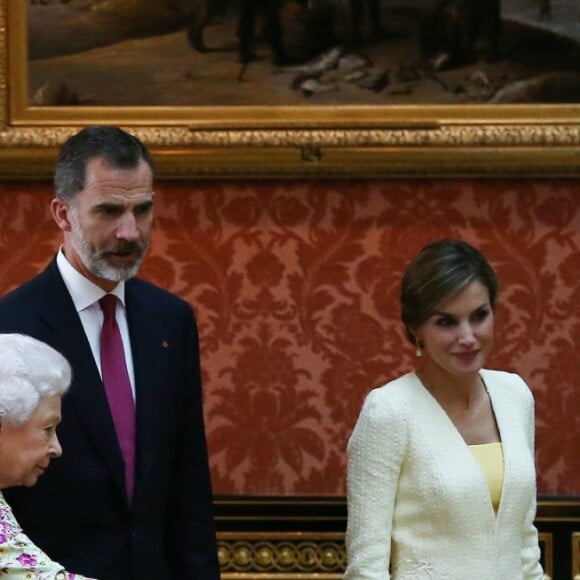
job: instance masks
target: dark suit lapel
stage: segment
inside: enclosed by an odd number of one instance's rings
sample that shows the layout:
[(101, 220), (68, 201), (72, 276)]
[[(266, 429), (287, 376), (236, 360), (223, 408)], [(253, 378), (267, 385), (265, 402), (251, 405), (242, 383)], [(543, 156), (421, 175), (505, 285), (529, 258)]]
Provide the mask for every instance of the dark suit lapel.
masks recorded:
[(167, 374), (167, 348), (169, 337), (165, 336), (161, 317), (157, 314), (155, 304), (150, 303), (135, 287), (135, 281), (129, 280), (126, 285), (126, 307), (132, 350), (135, 377), (137, 421), (137, 472), (135, 494), (136, 502), (145, 490), (147, 482), (153, 478), (152, 469), (157, 454), (160, 448), (159, 444), (164, 430), (167, 425), (165, 408), (168, 398), (164, 385)]
[(75, 361), (73, 371), (73, 382), (69, 391), (63, 400), (63, 415), (66, 421), (66, 411), (75, 413), (80, 417), (96, 447), (110, 467), (115, 479), (124, 490), (124, 466), (104, 388), (87, 339), (72, 299), (54, 261), (45, 272), (47, 276), (46, 293), (43, 299), (47, 301), (47, 308), (43, 309), (45, 323), (50, 327), (53, 337), (53, 345), (66, 357), (71, 361)]

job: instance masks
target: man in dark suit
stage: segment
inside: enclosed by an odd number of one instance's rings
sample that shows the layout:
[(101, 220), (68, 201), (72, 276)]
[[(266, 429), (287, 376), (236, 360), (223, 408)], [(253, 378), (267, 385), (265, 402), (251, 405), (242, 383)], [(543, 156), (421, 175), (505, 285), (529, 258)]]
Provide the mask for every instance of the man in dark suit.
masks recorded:
[[(103, 580), (219, 580), (210, 478), (203, 419), (197, 328), (190, 305), (172, 294), (134, 277), (148, 248), (153, 214), (153, 163), (147, 148), (135, 137), (115, 127), (89, 127), (70, 137), (60, 151), (55, 174), (56, 197), (51, 202), (51, 214), (63, 234), (63, 246), (45, 271), (0, 300), (0, 332), (22, 332), (48, 343), (65, 355), (73, 367), (73, 383), (63, 402), (63, 420), (58, 432), (64, 452), (35, 487), (7, 490), (5, 494), (25, 532), (54, 559), (77, 572)], [(101, 378), (106, 356), (99, 351), (104, 313), (98, 302), (106, 294), (112, 294), (125, 363), (134, 437), (129, 457), (119, 432), (112, 399)]]

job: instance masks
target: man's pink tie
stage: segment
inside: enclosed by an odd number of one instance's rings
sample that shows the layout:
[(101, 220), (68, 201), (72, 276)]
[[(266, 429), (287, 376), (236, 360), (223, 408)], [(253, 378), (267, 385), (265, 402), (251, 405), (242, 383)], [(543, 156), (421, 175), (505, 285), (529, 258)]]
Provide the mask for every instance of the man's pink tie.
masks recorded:
[(121, 335), (115, 317), (117, 297), (111, 294), (106, 294), (99, 302), (104, 316), (104, 320), (101, 333), (101, 364), (103, 381), (116, 432), (120, 447), (125, 463), (125, 479), (128, 498), (131, 504), (134, 485), (135, 469), (135, 406), (132, 394), (130, 381), (127, 369)]

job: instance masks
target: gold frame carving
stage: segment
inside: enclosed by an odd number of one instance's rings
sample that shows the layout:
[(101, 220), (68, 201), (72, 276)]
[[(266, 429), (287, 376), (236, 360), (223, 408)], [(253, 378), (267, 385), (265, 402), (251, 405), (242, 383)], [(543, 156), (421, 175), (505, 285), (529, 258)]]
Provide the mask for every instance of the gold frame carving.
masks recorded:
[(218, 552), (222, 580), (337, 580), (342, 578), (346, 563), (346, 552), (343, 533), (331, 533), (280, 532), (276, 533), (254, 532), (219, 532), (218, 537)]
[(26, 0), (0, 0), (0, 177), (45, 177), (50, 176), (58, 146), (70, 134), (85, 124), (107, 123), (122, 125), (136, 134), (148, 144), (158, 161), (158, 173), (165, 177), (370, 177), (393, 176), (576, 176), (580, 174), (580, 104), (558, 105), (397, 106), (251, 107), (90, 107), (81, 106), (28, 107), (27, 91)]
[[(344, 533), (328, 532), (218, 532), (218, 553), (222, 580), (315, 580), (337, 580), (342, 577), (346, 564), (346, 548), (344, 542)], [(544, 580), (554, 579), (554, 538), (552, 532), (540, 532), (539, 542), (543, 549)], [(580, 580), (580, 553), (580, 533), (574, 533), (573, 538), (573, 560), (574, 580)]]

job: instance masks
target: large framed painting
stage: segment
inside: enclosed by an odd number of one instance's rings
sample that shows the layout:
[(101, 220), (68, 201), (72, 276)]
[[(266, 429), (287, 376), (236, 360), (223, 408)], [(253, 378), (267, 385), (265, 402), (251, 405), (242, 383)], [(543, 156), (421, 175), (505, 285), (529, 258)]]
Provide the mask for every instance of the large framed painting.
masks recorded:
[(577, 0), (59, 0), (0, 0), (0, 174), (17, 177), (50, 174), (57, 147), (68, 134), (85, 124), (114, 123), (130, 129), (146, 141), (158, 159), (160, 174), (173, 177), (214, 176), (339, 176), (350, 177), (394, 175), (575, 175), (580, 173), (580, 17)]

